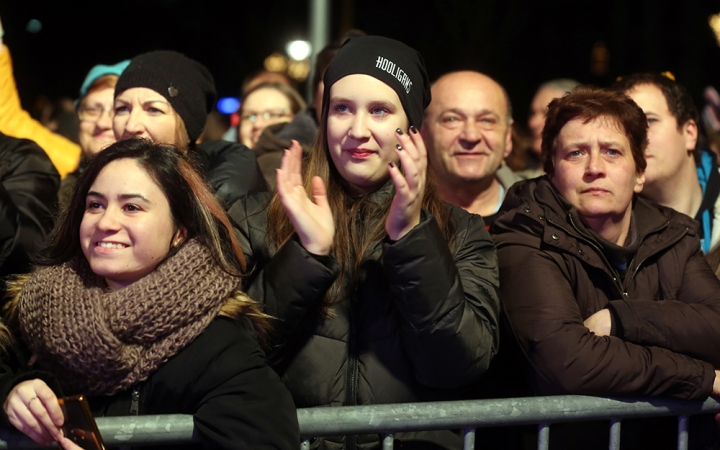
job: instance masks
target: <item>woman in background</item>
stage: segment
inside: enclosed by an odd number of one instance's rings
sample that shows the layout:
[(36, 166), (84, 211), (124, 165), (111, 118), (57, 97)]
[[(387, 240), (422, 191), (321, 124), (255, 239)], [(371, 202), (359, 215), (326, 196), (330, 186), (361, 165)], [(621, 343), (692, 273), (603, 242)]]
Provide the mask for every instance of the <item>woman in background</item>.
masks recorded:
[(113, 119), (113, 131), (117, 141), (135, 138), (145, 138), (154, 142), (174, 145), (197, 161), (212, 190), (223, 205), (228, 205), (251, 192), (265, 191), (267, 187), (258, 167), (254, 154), (244, 145), (223, 141), (210, 141), (197, 143), (205, 125), (208, 113), (213, 109), (216, 94), (213, 77), (205, 66), (179, 53), (172, 51), (154, 51), (134, 57), (119, 79), (115, 88), (115, 115)]

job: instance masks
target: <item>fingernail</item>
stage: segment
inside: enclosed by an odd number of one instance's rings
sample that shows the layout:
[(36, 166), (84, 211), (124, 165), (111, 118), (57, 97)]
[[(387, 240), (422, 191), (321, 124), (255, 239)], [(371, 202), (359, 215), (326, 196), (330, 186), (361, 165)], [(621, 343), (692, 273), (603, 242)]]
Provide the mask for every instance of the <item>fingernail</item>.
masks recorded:
[(417, 129), (413, 124), (412, 126), (411, 124), (410, 129), (413, 133), (413, 134), (417, 134), (418, 133)]
[(388, 165), (390, 168), (394, 168), (395, 166), (393, 162), (389, 162)]
[(396, 146), (395, 146), (398, 151), (402, 151), (403, 149), (401, 145), (400, 144), (396, 144)]
[(401, 129), (399, 128), (397, 128), (396, 131), (397, 134), (402, 135), (403, 135), (403, 133)]

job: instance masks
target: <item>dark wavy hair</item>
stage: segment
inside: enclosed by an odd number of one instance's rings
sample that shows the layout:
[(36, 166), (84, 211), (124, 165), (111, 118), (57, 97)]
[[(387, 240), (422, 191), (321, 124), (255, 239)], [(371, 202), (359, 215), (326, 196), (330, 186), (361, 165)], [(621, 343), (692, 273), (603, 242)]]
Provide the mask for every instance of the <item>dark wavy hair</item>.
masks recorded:
[[(88, 191), (103, 168), (113, 161), (124, 159), (131, 159), (138, 163), (167, 197), (175, 226), (186, 228), (186, 241), (194, 238), (209, 249), (215, 261), (221, 269), (238, 278), (244, 274), (245, 260), (231, 223), (224, 210), (190, 159), (177, 148), (169, 145), (157, 144), (145, 139), (130, 139), (115, 143), (92, 158), (77, 181), (70, 201), (62, 212), (51, 235), (51, 242), (35, 260), (38, 265), (59, 265), (76, 258), (82, 261), (87, 261), (82, 251), (79, 231), (85, 210)], [(252, 323), (261, 344), (266, 347), (269, 330), (268, 316), (262, 312), (258, 304), (240, 290), (235, 290), (225, 301), (218, 314), (237, 320), (248, 318)], [(22, 275), (8, 283), (8, 298), (2, 309), (3, 319), (0, 323), (0, 352), (17, 343), (16, 337), (20, 337), (18, 317), (19, 294), (30, 275)], [(178, 251), (182, 244), (169, 252), (164, 261)]]
[(184, 227), (187, 232), (186, 239), (196, 238), (209, 249), (218, 265), (229, 274), (241, 276), (245, 268), (245, 260), (231, 224), (222, 207), (196, 169), (194, 163), (177, 148), (169, 145), (157, 144), (145, 139), (130, 139), (114, 143), (89, 161), (77, 181), (71, 199), (60, 215), (52, 232), (49, 244), (34, 261), (41, 265), (52, 265), (61, 264), (77, 256), (83, 256), (80, 242), (79, 231), (85, 210), (86, 197), (88, 192), (101, 170), (114, 160), (131, 159), (138, 163), (160, 188), (168, 200), (175, 227)]
[(642, 109), (630, 98), (618, 91), (583, 86), (577, 88), (563, 97), (555, 99), (549, 104), (545, 126), (542, 133), (541, 156), (544, 170), (551, 178), (554, 174), (554, 158), (557, 147), (557, 138), (562, 128), (569, 122), (579, 118), (584, 124), (600, 118), (608, 119), (616, 124), (629, 140), (630, 146), (637, 173), (644, 172), (647, 165), (644, 155), (648, 143), (647, 134), (647, 119)]

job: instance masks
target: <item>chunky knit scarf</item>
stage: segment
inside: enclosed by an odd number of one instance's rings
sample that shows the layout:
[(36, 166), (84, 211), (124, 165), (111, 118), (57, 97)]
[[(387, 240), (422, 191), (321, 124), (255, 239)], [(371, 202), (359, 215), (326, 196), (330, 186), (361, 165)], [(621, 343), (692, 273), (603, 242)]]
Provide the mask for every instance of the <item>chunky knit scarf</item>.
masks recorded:
[(102, 287), (102, 280), (92, 272), (84, 258), (78, 258), (65, 264), (43, 268), (34, 273), (25, 284), (19, 299), (19, 321), (23, 339), (36, 358), (37, 367), (53, 373), (67, 392), (100, 395), (111, 395), (144, 380), (161, 365), (195, 339), (210, 323), (238, 285), (238, 279), (226, 273), (215, 263), (209, 249), (192, 239), (174, 255), (148, 275), (123, 289), (109, 292)]

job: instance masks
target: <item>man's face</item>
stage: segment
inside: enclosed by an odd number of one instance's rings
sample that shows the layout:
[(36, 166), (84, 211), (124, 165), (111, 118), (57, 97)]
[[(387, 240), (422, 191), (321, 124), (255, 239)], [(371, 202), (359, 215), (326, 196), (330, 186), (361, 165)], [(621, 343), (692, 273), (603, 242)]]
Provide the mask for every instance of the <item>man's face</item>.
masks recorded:
[(648, 122), (648, 145), (645, 155), (647, 166), (645, 174), (648, 187), (662, 183), (673, 182), (674, 177), (678, 175), (687, 164), (695, 164), (692, 153), (697, 140), (697, 128), (695, 123), (691, 120), (679, 128), (677, 121), (670, 111), (665, 97), (659, 88), (651, 84), (641, 84), (626, 92), (628, 96), (634, 100), (647, 116)]
[(481, 181), (492, 177), (504, 159), (512, 150), (511, 135), (511, 120), (507, 117), (508, 107), (503, 91), (498, 84), (484, 75), (473, 72), (459, 72), (444, 76), (436, 82), (432, 89), (432, 101), (427, 109), (422, 131), (427, 148), (429, 161), (433, 168), (439, 183), (444, 184), (461, 185)]
[(553, 184), (564, 198), (577, 209), (579, 216), (590, 221), (618, 221), (631, 212), (633, 194), (642, 191), (644, 177), (642, 173), (637, 173), (628, 138), (624, 134), (613, 120), (602, 117), (587, 123), (580, 119), (571, 120), (562, 128), (558, 134), (554, 159), (554, 174), (551, 179)]

